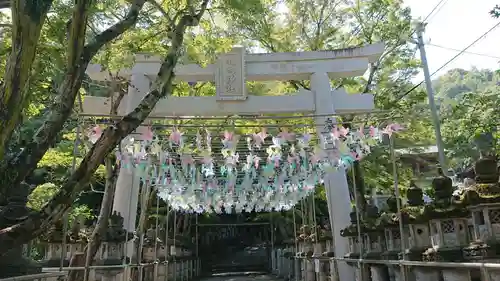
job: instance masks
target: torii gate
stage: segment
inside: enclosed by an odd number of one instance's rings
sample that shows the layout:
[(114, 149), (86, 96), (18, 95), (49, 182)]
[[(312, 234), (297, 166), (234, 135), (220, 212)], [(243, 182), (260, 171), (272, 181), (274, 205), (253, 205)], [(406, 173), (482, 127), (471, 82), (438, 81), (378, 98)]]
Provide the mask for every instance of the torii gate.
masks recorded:
[[(206, 97), (168, 97), (157, 104), (150, 117), (181, 116), (224, 116), (238, 114), (312, 113), (322, 117), (315, 118), (317, 129), (321, 133), (328, 115), (369, 112), (374, 109), (373, 94), (348, 94), (342, 89), (331, 89), (330, 79), (360, 76), (365, 73), (369, 64), (377, 61), (385, 49), (382, 43), (361, 47), (328, 51), (258, 54), (246, 54), (244, 48), (235, 48), (229, 53), (220, 55), (216, 64), (211, 64), (204, 68), (196, 64), (180, 65), (175, 68), (175, 78), (179, 81), (191, 82), (211, 81), (216, 83), (217, 95)], [(350, 225), (349, 213), (351, 209), (350, 200), (345, 171), (337, 171), (327, 175), (325, 182), (329, 213), (335, 244), (335, 257), (343, 257), (348, 251), (348, 241), (340, 236), (340, 230)], [(120, 115), (125, 115), (134, 109), (148, 92), (150, 87), (160, 68), (161, 58), (138, 53), (135, 58), (135, 64), (132, 68), (120, 71), (119, 75), (131, 81), (131, 85), (118, 111)], [(130, 231), (135, 231), (136, 211), (139, 194), (139, 180), (123, 168), (118, 177), (116, 193), (112, 208), (124, 216), (124, 227)], [(245, 81), (268, 81), (307, 80), (311, 80), (311, 90), (299, 90), (295, 95), (275, 96), (253, 96), (246, 93)], [(83, 114), (104, 116), (110, 113), (110, 98), (89, 96), (84, 99)], [(100, 65), (89, 65), (87, 72), (91, 79), (99, 81), (110, 80), (109, 73), (101, 70)], [(354, 270), (345, 264), (340, 262), (339, 267), (340, 280), (354, 280)]]

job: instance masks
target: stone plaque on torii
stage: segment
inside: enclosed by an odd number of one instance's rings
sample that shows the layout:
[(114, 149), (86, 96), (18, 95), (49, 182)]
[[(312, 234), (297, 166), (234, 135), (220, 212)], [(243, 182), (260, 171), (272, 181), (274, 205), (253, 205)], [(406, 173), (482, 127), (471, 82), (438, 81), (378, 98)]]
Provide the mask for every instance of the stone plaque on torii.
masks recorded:
[[(366, 72), (369, 64), (376, 62), (384, 51), (384, 44), (375, 44), (362, 47), (327, 51), (256, 54), (246, 54), (244, 48), (235, 48), (229, 53), (220, 55), (216, 63), (203, 67), (196, 64), (178, 65), (175, 69), (175, 77), (177, 81), (192, 82), (209, 81), (216, 83), (216, 96), (200, 96), (176, 97), (170, 96), (158, 102), (150, 117), (156, 118), (178, 116), (216, 116), (288, 113), (308, 113), (317, 115), (315, 121), (317, 130), (322, 132), (328, 115), (369, 112), (374, 110), (373, 94), (349, 94), (343, 89), (331, 89), (330, 79), (360, 76)], [(335, 257), (343, 257), (348, 249), (348, 242), (341, 237), (339, 231), (350, 224), (349, 214), (351, 207), (345, 172), (337, 171), (326, 175), (325, 184), (331, 226), (335, 236)], [(130, 80), (131, 86), (118, 111), (122, 117), (132, 111), (149, 91), (150, 81), (154, 80), (160, 68), (161, 58), (138, 53), (135, 58), (135, 65), (130, 69), (121, 70), (117, 75)], [(137, 208), (139, 193), (139, 180), (124, 169), (119, 175), (113, 209), (123, 214), (129, 214), (124, 223), (126, 230), (135, 231), (136, 212), (129, 210)], [(296, 94), (278, 96), (257, 96), (248, 94), (245, 85), (245, 81), (274, 81), (311, 80), (311, 90), (300, 89)], [(83, 115), (105, 116), (110, 113), (111, 98), (86, 96), (83, 105)], [(109, 73), (101, 70), (100, 65), (90, 65), (87, 72), (91, 79), (101, 81), (110, 80)], [(354, 271), (349, 266), (339, 263), (340, 280), (354, 280)]]

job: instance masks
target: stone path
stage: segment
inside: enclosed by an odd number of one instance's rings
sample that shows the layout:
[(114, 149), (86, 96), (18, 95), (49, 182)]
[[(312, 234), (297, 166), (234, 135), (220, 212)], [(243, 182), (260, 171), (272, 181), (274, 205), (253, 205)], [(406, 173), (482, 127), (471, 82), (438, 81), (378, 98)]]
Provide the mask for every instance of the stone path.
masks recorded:
[(202, 279), (201, 281), (253, 281), (251, 280), (260, 281), (281, 281), (281, 279), (268, 275), (255, 273), (257, 274), (247, 274), (243, 275), (229, 274), (220, 274), (210, 277)]

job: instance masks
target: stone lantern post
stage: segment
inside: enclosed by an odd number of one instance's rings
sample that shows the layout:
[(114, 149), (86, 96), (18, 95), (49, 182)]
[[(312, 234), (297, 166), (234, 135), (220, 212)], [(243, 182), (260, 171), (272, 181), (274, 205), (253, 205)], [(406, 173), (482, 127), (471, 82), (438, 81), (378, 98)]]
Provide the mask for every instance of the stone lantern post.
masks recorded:
[[(332, 235), (331, 231), (327, 228), (323, 228), (318, 225), (318, 238), (314, 242), (314, 251), (313, 258), (318, 259), (313, 262), (315, 262), (316, 280), (319, 281), (326, 281), (331, 274), (330, 262), (324, 258), (328, 258), (328, 252), (331, 252), (331, 245)], [(327, 226), (328, 224), (324, 225)]]
[[(165, 267), (158, 267), (158, 261), (165, 261), (166, 255), (165, 246), (162, 240), (157, 237), (157, 231), (156, 229), (151, 228), (146, 231), (143, 247), (142, 249), (143, 253), (142, 254), (143, 262), (148, 263), (154, 263), (154, 267), (147, 267), (145, 274), (147, 276), (152, 280), (157, 280), (154, 278), (162, 278), (158, 275), (165, 276)], [(158, 234), (160, 234), (159, 229)]]
[[(104, 236), (98, 253), (99, 257), (96, 261), (96, 264), (105, 266), (122, 265), (125, 253), (124, 246), (128, 239), (131, 240), (135, 236), (131, 233), (127, 233), (127, 231), (124, 227), (124, 219), (119, 212), (114, 211), (109, 220), (108, 227)], [(101, 279), (101, 281), (113, 281), (120, 278), (116, 277), (121, 274), (126, 274), (125, 269), (121, 268), (105, 268), (96, 270), (96, 277)]]
[[(449, 262), (464, 261), (462, 251), (462, 247), (468, 244), (468, 218), (470, 215), (469, 211), (460, 199), (453, 196), (453, 191), (452, 180), (444, 175), (439, 168), (439, 176), (433, 179), (432, 184), (435, 195), (435, 200), (424, 208), (424, 215), (429, 219), (430, 229), (431, 247), (423, 253), (424, 261), (445, 261)], [(469, 281), (470, 277), (469, 270), (465, 270), (458, 268), (447, 268), (442, 270), (443, 277), (444, 281)]]
[(81, 218), (78, 218), (73, 221), (71, 228), (65, 237), (64, 234), (62, 221), (57, 221), (47, 233), (40, 238), (44, 243), (46, 245), (44, 257), (43, 266), (48, 267), (59, 267), (62, 259), (63, 263), (63, 266), (69, 266), (69, 262), (73, 255), (83, 254), (84, 249), (88, 242), (89, 232), (82, 228), (83, 223)]
[[(399, 220), (396, 197), (392, 196), (387, 201), (388, 211), (380, 215), (380, 220), (379, 227), (384, 229), (384, 237), (386, 249), (381, 255), (382, 259), (391, 260), (398, 260), (402, 251), (407, 250), (403, 247), (408, 244), (409, 233), (409, 229), (408, 225), (404, 225), (402, 234), (399, 227)], [(400, 275), (400, 267), (393, 265), (388, 266), (390, 281), (397, 281), (401, 280)]]
[(315, 238), (312, 230), (314, 226), (304, 225), (300, 228), (300, 234), (298, 238), (297, 236), (299, 252), (297, 253), (297, 257), (299, 262), (299, 266), (298, 266), (301, 278), (307, 278), (307, 280), (312, 280), (315, 276), (314, 268), (314, 264), (311, 259), (314, 253), (313, 242)]
[[(361, 248), (363, 245), (363, 241), (359, 241), (358, 223), (359, 223), (363, 234), (365, 227), (362, 222), (358, 222), (357, 218), (355, 209), (353, 207), (353, 211), (350, 214), (351, 221), (351, 225), (348, 226), (340, 231), (340, 235), (348, 239), (348, 251), (344, 258), (349, 259), (359, 259), (361, 256)], [(362, 273), (362, 268), (358, 268), (357, 263), (348, 262), (347, 264), (356, 269), (355, 272), (356, 277), (358, 280)]]
[[(476, 176), (475, 181), (464, 193), (464, 200), (472, 214), (472, 231), (471, 236), (473, 240), (468, 247), (464, 247), (463, 251), (466, 259), (471, 261), (484, 260), (495, 263), (500, 262), (500, 192), (499, 173), (497, 167), (497, 160), (491, 157), (485, 157), (477, 161), (474, 168)], [(500, 272), (489, 268), (488, 273), (491, 280), (500, 280)]]
[[(0, 226), (7, 226), (14, 225), (24, 220), (30, 212), (30, 209), (26, 207), (27, 200), (31, 190), (30, 186), (23, 182), (19, 188), (11, 188), (9, 191), (10, 193), (5, 206), (0, 206)], [(5, 278), (15, 276), (40, 273), (42, 268), (39, 264), (23, 256), (23, 246), (19, 246), (14, 248), (7, 253), (0, 255), (0, 278)]]
[[(429, 222), (429, 219), (423, 215), (424, 206), (423, 193), (422, 189), (420, 188), (412, 181), (410, 187), (407, 191), (407, 204), (402, 210), (404, 222), (409, 226), (409, 247), (406, 251), (406, 255), (410, 260), (417, 261), (422, 261), (422, 255), (431, 245)], [(413, 271), (416, 281), (438, 281), (440, 276), (439, 270), (427, 267), (414, 267)]]
[[(385, 238), (384, 233), (384, 229), (380, 228), (377, 223), (378, 223), (380, 216), (378, 209), (375, 205), (367, 205), (366, 216), (364, 224), (364, 233), (362, 238), (363, 242), (363, 258), (369, 260), (378, 260), (382, 259), (382, 253), (386, 251)], [(388, 279), (388, 273), (387, 266), (379, 264), (369, 264), (369, 269), (372, 281), (384, 281)]]

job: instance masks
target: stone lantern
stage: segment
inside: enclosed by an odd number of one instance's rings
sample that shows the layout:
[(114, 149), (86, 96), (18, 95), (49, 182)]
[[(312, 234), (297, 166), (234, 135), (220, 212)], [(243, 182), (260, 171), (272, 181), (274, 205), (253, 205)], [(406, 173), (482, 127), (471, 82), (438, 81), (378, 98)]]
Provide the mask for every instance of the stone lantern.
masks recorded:
[(165, 267), (158, 267), (158, 262), (161, 260), (165, 260), (166, 255), (165, 252), (165, 246), (163, 242), (159, 237), (159, 230), (153, 228), (149, 228), (146, 232), (142, 249), (142, 262), (147, 263), (154, 263), (154, 267), (148, 267), (144, 269), (145, 279), (153, 279), (156, 274), (160, 279), (160, 275), (165, 275)]
[[(500, 225), (500, 192), (499, 173), (497, 167), (497, 162), (493, 157), (482, 158), (475, 163), (475, 183), (470, 186), (464, 193), (464, 200), (472, 214), (472, 226), (473, 230), (471, 234), (472, 240), (471, 244), (463, 249), (465, 258), (472, 261), (479, 260), (487, 260), (490, 262), (496, 262), (500, 261)], [(495, 270), (489, 270), (491, 280), (500, 280), (500, 274)]]
[(328, 279), (327, 276), (331, 278), (335, 271), (335, 265), (334, 261), (330, 260), (325, 260), (335, 256), (333, 249), (333, 238), (329, 223), (325, 223), (320, 231), (320, 235), (319, 240), (322, 246), (323, 252), (319, 254), (319, 257), (323, 258), (325, 261), (321, 263), (321, 268), (320, 273), (319, 280)]
[[(23, 182), (19, 187), (9, 189), (9, 193), (7, 199), (7, 204), (3, 206), (0, 205), (0, 229), (4, 226), (11, 226), (24, 221), (31, 210), (26, 205), (31, 189), (29, 185)], [(7, 253), (3, 253), (0, 256), (0, 279), (10, 277), (22, 275), (35, 274), (42, 272), (42, 267), (37, 263), (23, 256), (23, 246), (16, 246)], [(5, 198), (2, 198), (2, 203)]]
[(315, 238), (312, 230), (314, 226), (304, 225), (300, 229), (300, 234), (297, 238), (299, 251), (297, 254), (297, 258), (299, 259), (300, 263), (300, 273), (303, 277), (307, 276), (308, 280), (310, 280), (315, 276), (314, 269), (314, 264), (311, 259), (314, 253), (313, 243), (312, 243)]
[[(125, 252), (124, 251), (124, 246), (127, 241), (133, 239), (134, 237), (133, 233), (128, 233), (124, 228), (124, 219), (116, 210), (110, 217), (108, 221), (108, 227), (102, 241), (99, 251), (99, 257), (96, 262), (97, 265), (121, 265), (123, 262)], [(124, 269), (120, 268), (111, 268), (109, 269), (100, 269), (96, 270), (96, 277), (99, 278), (103, 281), (112, 281), (118, 274), (124, 274)]]
[(385, 259), (396, 260), (398, 259), (400, 254), (403, 249), (404, 245), (408, 245), (409, 229), (408, 225), (404, 225), (402, 234), (399, 227), (399, 219), (397, 206), (397, 202), (395, 197), (390, 197), (387, 201), (388, 211), (380, 215), (379, 227), (384, 228), (384, 238), (386, 246), (386, 250), (382, 255)]
[(165, 246), (163, 242), (157, 235), (157, 229), (151, 228), (146, 231), (143, 247), (143, 254), (142, 256), (144, 261), (149, 262), (153, 262), (157, 260), (161, 260), (165, 258)]
[[(366, 216), (364, 225), (363, 244), (363, 258), (370, 260), (378, 260), (382, 259), (382, 255), (386, 250), (384, 231), (384, 229), (378, 227), (377, 223), (380, 217), (378, 209), (375, 205), (367, 205), (366, 209)], [(377, 264), (369, 264), (369, 268), (371, 276), (372, 281), (384, 281), (388, 279), (388, 274), (387, 267), (383, 265)]]
[[(403, 231), (401, 234), (397, 204), (397, 199), (393, 196), (387, 200), (388, 211), (380, 215), (379, 224), (380, 228), (384, 229), (385, 251), (381, 256), (382, 259), (391, 260), (399, 260), (401, 253), (405, 250), (405, 246), (408, 245), (409, 231), (408, 225), (403, 225)], [(390, 265), (388, 267), (390, 280), (400, 280), (400, 270), (398, 266)], [(400, 207), (402, 204), (400, 200)]]
[[(429, 220), (430, 229), (431, 247), (423, 255), (424, 261), (443, 261), (452, 262), (463, 261), (462, 247), (466, 245), (468, 241), (468, 222), (469, 212), (466, 207), (460, 199), (453, 196), (453, 191), (452, 180), (444, 175), (441, 169), (438, 169), (439, 176), (433, 179), (432, 184), (435, 195), (434, 201), (430, 204), (424, 207), (424, 214)], [(456, 277), (460, 276), (464, 278), (469, 278), (469, 272), (456, 269), (442, 269), (444, 280), (457, 280)]]
[(348, 226), (344, 229), (340, 231), (340, 235), (348, 239), (348, 252), (344, 257), (348, 259), (356, 259), (360, 258), (360, 249), (361, 245), (359, 240), (357, 222), (356, 212), (354, 208), (353, 207), (353, 211), (350, 213), (351, 221), (351, 225)]
[(69, 266), (70, 259), (76, 254), (82, 254), (88, 241), (88, 234), (83, 227), (83, 218), (76, 218), (73, 222), (71, 228), (64, 237), (63, 222), (61, 221), (57, 221), (48, 232), (48, 233), (42, 236), (42, 240), (46, 245), (43, 264), (46, 267), (59, 267), (62, 260), (64, 266)]
[(281, 247), (277, 250), (276, 261), (276, 269), (277, 273), (274, 273), (282, 278), (290, 280), (294, 279), (293, 278), (294, 272), (295, 250), (296, 249), (295, 240), (291, 236), (290, 238), (281, 240)]
[(197, 274), (194, 270), (195, 269), (193, 255), (192, 257), (193, 242), (190, 235), (176, 235), (173, 240), (167, 242), (170, 247), (170, 253), (171, 257), (168, 259), (172, 259), (172, 263), (168, 263), (173, 265), (172, 270), (169, 266), (169, 271), (175, 272), (179, 276), (183, 276), (180, 278), (186, 278), (192, 275)]
[[(361, 228), (361, 233), (364, 233), (365, 227), (362, 222), (358, 222), (355, 209), (354, 207), (353, 210), (350, 214), (351, 221), (351, 225), (348, 226), (340, 231), (340, 235), (348, 239), (349, 252), (343, 258), (350, 259), (359, 259), (361, 256), (361, 247), (363, 247), (363, 241), (359, 241), (358, 224), (359, 223), (359, 228)], [(356, 279), (360, 279), (363, 272), (362, 268), (358, 268), (358, 264), (351, 262), (346, 262), (351, 266), (355, 267)]]
[[(411, 180), (410, 187), (407, 191), (407, 204), (402, 210), (404, 222), (408, 225), (409, 229), (409, 240), (408, 238), (409, 247), (406, 251), (406, 255), (409, 260), (418, 261), (422, 261), (422, 255), (426, 250), (432, 246), (430, 236), (429, 219), (423, 215), (424, 206), (423, 191)], [(439, 281), (439, 271), (435, 269), (427, 267), (415, 267), (413, 270), (416, 281)]]
[(332, 243), (332, 235), (329, 222), (325, 224), (316, 226), (316, 231), (310, 237), (313, 244), (313, 254), (311, 258), (314, 260), (314, 269), (313, 269), (316, 273), (316, 281), (326, 281), (328, 276), (333, 272), (330, 267), (330, 263), (327, 258), (335, 256), (332, 250), (331, 241)]

